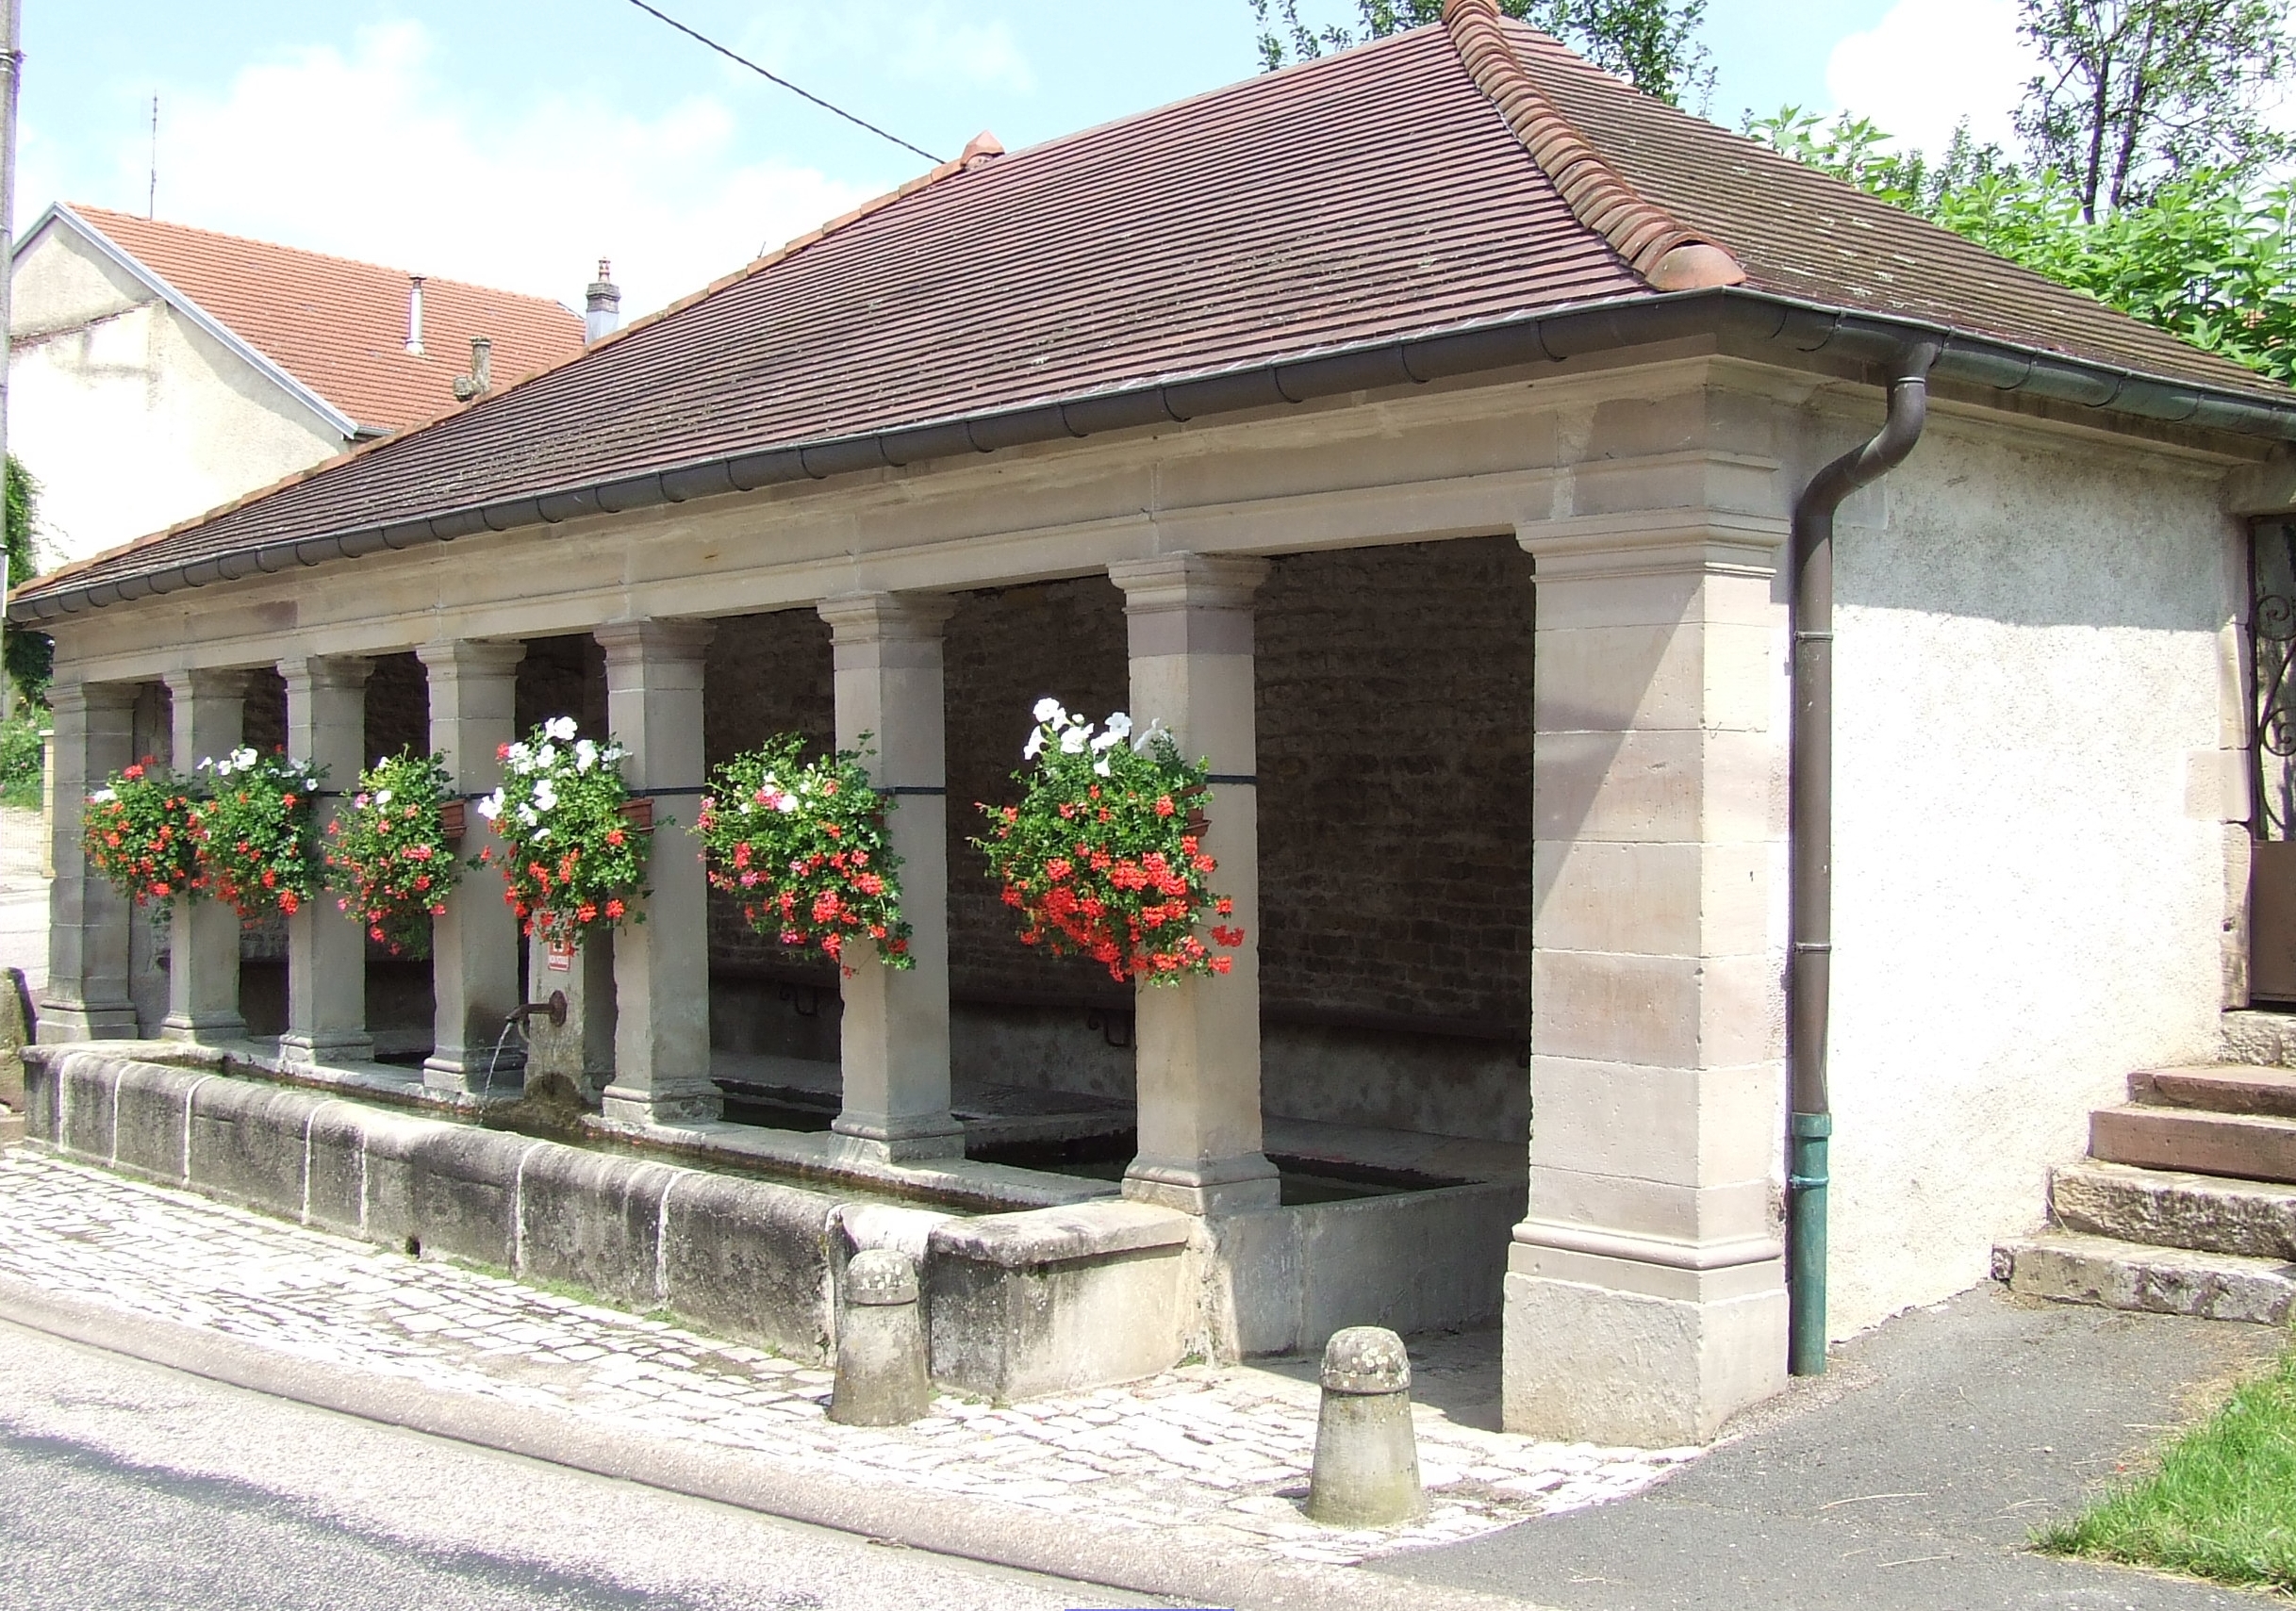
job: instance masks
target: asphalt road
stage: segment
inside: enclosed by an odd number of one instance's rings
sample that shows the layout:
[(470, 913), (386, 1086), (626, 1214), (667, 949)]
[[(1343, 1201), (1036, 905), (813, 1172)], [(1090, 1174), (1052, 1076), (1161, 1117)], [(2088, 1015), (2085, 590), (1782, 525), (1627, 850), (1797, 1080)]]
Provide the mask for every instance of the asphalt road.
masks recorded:
[(649, 1611), (1030, 1611), (1164, 1604), (1154, 1600), (893, 1547), (289, 1404), (0, 1323), (0, 1609), (281, 1611), (615, 1611), (644, 1606)]

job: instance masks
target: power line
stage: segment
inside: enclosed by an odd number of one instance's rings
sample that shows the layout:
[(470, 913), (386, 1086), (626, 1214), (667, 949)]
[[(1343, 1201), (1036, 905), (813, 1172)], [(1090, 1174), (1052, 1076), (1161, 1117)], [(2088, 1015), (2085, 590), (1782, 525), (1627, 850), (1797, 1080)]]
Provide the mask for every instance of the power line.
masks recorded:
[(636, 8), (709, 48), (834, 115), (913, 153), (936, 165), (942, 160), (931, 153), (792, 83), (665, 13), (644, 0), (630, 0)]

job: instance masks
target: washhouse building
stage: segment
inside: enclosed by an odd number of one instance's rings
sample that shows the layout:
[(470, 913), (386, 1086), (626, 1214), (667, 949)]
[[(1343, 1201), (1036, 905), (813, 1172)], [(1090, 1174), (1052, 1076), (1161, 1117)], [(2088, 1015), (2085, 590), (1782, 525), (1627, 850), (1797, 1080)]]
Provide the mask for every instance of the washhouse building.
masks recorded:
[[(2249, 989), (2251, 523), (2296, 510), (2296, 396), (1604, 75), (1483, 0), (1450, 0), (1444, 22), (1015, 154), (990, 141), (545, 372), (190, 523), (17, 589), (11, 618), (55, 634), (58, 799), (45, 1131), (75, 1150), (356, 1231), (570, 1278), (800, 1349), (823, 1346), (844, 1258), (896, 1245), (922, 1259), (936, 1377), (1004, 1395), (1318, 1343), (1338, 1326), (1504, 1324), (1509, 1427), (1613, 1443), (1687, 1442), (1785, 1383), (1792, 1316), (1836, 1338), (1985, 1278), (1993, 1242), (2040, 1224), (2045, 1180), (2135, 1068), (2207, 1060)], [(490, 873), (464, 879), (421, 963), (374, 956), (332, 904), (294, 915), (273, 962), (210, 900), (157, 928), (86, 870), (72, 802), (129, 761), (279, 744), (340, 779), (402, 746), (438, 751), (472, 797), (499, 782), (498, 746), (550, 715), (619, 741), (656, 823), (643, 918), (574, 958), (526, 955)], [(1247, 936), (1231, 975), (1152, 990), (1024, 947), (970, 838), (1011, 781), (1041, 698), (1163, 723), (1214, 773), (1206, 840)], [(780, 732), (874, 747), (916, 930), (914, 971), (837, 968), (785, 950), (707, 886), (687, 829), (707, 767)], [(587, 1103), (555, 1140), (487, 1121), (549, 1074)], [(1790, 1280), (1788, 1215), (1830, 1202), (1829, 1252), (1803, 1220)]]

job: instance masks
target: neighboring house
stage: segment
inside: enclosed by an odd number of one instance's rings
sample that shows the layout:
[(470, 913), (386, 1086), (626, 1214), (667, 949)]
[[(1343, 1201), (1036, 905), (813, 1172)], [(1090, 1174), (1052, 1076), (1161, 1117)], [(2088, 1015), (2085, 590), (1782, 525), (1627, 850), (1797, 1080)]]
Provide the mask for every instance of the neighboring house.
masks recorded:
[(40, 483), (43, 562), (75, 561), (209, 510), (339, 453), (357, 441), (403, 431), (455, 406), (454, 378), (472, 368), (471, 337), (488, 337), (497, 385), (570, 358), (584, 345), (584, 319), (553, 302), (87, 206), (57, 205), (44, 212), (15, 250), (9, 368), (11, 448)]
[[(840, 1252), (877, 1238), (924, 1258), (935, 1373), (984, 1394), (1144, 1373), (1181, 1358), (1316, 1346), (1338, 1325), (1451, 1326), (1504, 1315), (1509, 1426), (1610, 1444), (1689, 1442), (1786, 1381), (1789, 1062), (1797, 1131), (1832, 1130), (1831, 1331), (1838, 1337), (1985, 1278), (1992, 1241), (2040, 1224), (2046, 1180), (2133, 1070), (2213, 1057), (2227, 1007), (2244, 1007), (2255, 718), (2246, 700), (2251, 524), (2296, 516), (2296, 395), (1608, 77), (1482, 0), (1449, 0), (1445, 22), (1008, 156), (989, 142), (555, 369), (233, 509), (16, 590), (10, 617), (53, 633), (59, 803), (138, 754), (284, 742), (347, 779), (368, 752), (415, 740), (484, 792), (515, 729), (560, 712), (616, 736), (662, 814), (641, 923), (537, 984), (619, 1010), (592, 1037), (603, 1124), (627, 1138), (798, 1171), (795, 1186), (630, 1174), (583, 1219), (571, 1173), (482, 1138), (410, 1164), (415, 1140), (345, 1101), (301, 1129), (230, 1084), (72, 1057), (82, 1151), (128, 1150), (131, 1083), (152, 1170), (261, 1192), (326, 1224), (563, 1274), (818, 1350)], [(966, 838), (1008, 782), (1043, 695), (1165, 723), (1214, 774), (1205, 840), (1247, 934), (1232, 976), (1131, 993), (1024, 949)], [(710, 764), (785, 729), (878, 747), (917, 967), (808, 970), (714, 903), (680, 821)], [(521, 977), (513, 921), (484, 873), (454, 893), (418, 991), (388, 990), (331, 909), (298, 914), (279, 1055), (317, 1078), (458, 1112), (484, 1102)], [(131, 1000), (128, 910), (84, 868), (73, 813), (59, 807), (46, 1040), (248, 1034), (232, 913), (202, 900), (179, 912), (164, 1016)], [(1826, 468), (1872, 438), (1891, 421), (1825, 554)], [(211, 1139), (275, 1122), (275, 1145)]]

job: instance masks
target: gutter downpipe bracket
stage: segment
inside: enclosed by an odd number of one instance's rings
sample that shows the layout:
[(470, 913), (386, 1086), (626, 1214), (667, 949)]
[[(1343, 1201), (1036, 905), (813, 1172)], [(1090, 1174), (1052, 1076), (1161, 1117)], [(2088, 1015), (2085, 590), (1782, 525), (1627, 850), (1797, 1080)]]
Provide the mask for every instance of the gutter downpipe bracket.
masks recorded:
[(1911, 452), (1925, 425), (1928, 375), (1941, 354), (1941, 342), (1917, 339), (1903, 346), (1890, 365), (1888, 417), (1876, 436), (1819, 469), (1796, 501), (1792, 516), (1792, 628), (1789, 846), (1790, 871), (1789, 1059), (1792, 1095), (1787, 1192), (1790, 1373), (1817, 1376), (1826, 1370), (1828, 1153), (1832, 1128), (1826, 1060), (1830, 1013), (1834, 555), (1834, 516), (1847, 497), (1891, 471)]

